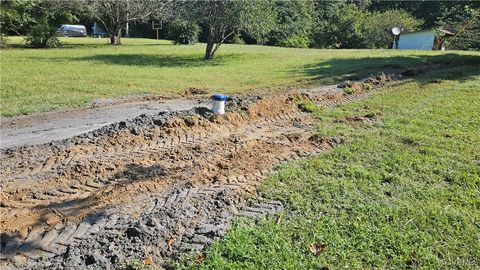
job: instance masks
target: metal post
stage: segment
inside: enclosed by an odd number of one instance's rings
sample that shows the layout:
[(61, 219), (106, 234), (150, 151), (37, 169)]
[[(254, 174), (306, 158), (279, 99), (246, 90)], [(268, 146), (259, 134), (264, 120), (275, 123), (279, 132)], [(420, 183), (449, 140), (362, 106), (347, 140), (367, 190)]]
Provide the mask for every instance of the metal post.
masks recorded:
[(129, 0), (127, 0), (127, 19), (125, 31), (125, 35), (128, 39), (129, 35)]

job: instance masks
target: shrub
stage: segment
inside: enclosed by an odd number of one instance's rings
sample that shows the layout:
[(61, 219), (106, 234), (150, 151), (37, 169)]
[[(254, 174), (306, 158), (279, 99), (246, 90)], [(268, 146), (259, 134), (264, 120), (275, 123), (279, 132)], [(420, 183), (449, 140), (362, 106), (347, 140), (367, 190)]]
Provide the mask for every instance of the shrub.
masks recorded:
[(291, 37), (290, 37), (280, 41), (278, 44), (279, 46), (284, 47), (304, 48), (308, 48), (310, 43), (308, 38), (301, 36), (293, 36)]
[(195, 44), (198, 40), (198, 36), (200, 31), (200, 27), (196, 23), (192, 23), (187, 21), (179, 20), (173, 20), (169, 26), (168, 37), (173, 40), (175, 44)]
[(245, 44), (245, 42), (241, 37), (241, 36), (236, 35), (232, 38), (231, 43), (234, 44), (243, 44), (241, 45)]
[(27, 34), (26, 43), (31, 46), (37, 48), (53, 48), (58, 47), (61, 45), (58, 37), (57, 28), (51, 27), (47, 24), (38, 24), (30, 29)]
[(6, 47), (6, 45), (7, 39), (5, 35), (2, 34), (4, 33), (0, 34), (0, 49), (2, 49)]

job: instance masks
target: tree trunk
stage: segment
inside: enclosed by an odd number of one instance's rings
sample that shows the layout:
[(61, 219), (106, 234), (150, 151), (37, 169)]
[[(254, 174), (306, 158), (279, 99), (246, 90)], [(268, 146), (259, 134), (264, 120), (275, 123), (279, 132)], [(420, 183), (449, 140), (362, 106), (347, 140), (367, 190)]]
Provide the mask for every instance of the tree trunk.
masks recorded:
[(113, 45), (121, 45), (121, 37), (118, 35), (111, 35), (110, 38), (110, 44)]
[(220, 39), (212, 34), (212, 30), (210, 28), (209, 33), (207, 40), (207, 45), (205, 53), (205, 59), (208, 60), (212, 59), (217, 50), (218, 50), (225, 40), (234, 33), (233, 31), (225, 35), (225, 33), (222, 33), (222, 38)]
[(215, 46), (214, 42), (209, 40), (207, 43), (207, 45), (205, 53), (205, 60), (211, 60), (213, 58), (214, 54), (214, 44)]
[(209, 29), (209, 31), (207, 39), (207, 44), (205, 54), (204, 60), (209, 60), (213, 58), (214, 54), (214, 44), (215, 46), (214, 38), (213, 38), (211, 29)]
[(115, 33), (110, 36), (110, 44), (113, 45), (121, 45), (121, 27), (119, 30), (114, 32)]

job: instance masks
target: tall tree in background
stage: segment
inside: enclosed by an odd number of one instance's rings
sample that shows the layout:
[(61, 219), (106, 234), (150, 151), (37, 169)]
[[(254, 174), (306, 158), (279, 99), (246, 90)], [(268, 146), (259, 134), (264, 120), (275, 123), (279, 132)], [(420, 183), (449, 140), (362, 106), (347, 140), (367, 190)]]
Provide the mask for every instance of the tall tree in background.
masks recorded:
[(35, 19), (31, 17), (32, 13), (32, 9), (40, 2), (36, 1), (10, 0), (2, 0), (0, 6), (0, 30), (2, 34), (6, 34), (10, 32), (20, 35), (23, 29), (31, 23)]
[(335, 2), (331, 4), (326, 3), (321, 5), (327, 5), (329, 9), (329, 13), (324, 13), (322, 17), (316, 19), (315, 28), (312, 38), (314, 47), (327, 48), (361, 48), (365, 47), (362, 29), (363, 25), (362, 25), (365, 12), (357, 6), (353, 4), (340, 3)]
[(277, 15), (277, 25), (273, 31), (269, 35), (269, 39), (268, 44), (273, 45), (277, 45), (289, 47), (309, 47), (309, 37), (311, 30), (313, 20), (314, 6), (314, 2), (311, 0), (306, 0), (304, 1), (275, 1), (275, 8)]
[(460, 5), (451, 8), (437, 19), (436, 24), (437, 27), (451, 31), (457, 34), (451, 39), (447, 39), (447, 47), (450, 49), (455, 49), (464, 50), (469, 49), (480, 50), (480, 2), (473, 2), (466, 5)]
[(402, 26), (410, 31), (417, 30), (423, 21), (416, 18), (408, 12), (403, 10), (385, 9), (381, 9), (370, 11), (364, 7), (368, 7), (368, 1), (353, 4), (345, 1), (343, 2), (316, 2), (316, 16), (311, 38), (313, 47), (328, 48), (389, 48), (393, 37), (389, 29), (395, 26)]
[(207, 44), (204, 58), (208, 60), (213, 58), (216, 52), (228, 37), (240, 31), (245, 31), (255, 37), (260, 38), (270, 32), (275, 27), (275, 14), (273, 2), (265, 0), (235, 1), (221, 0), (223, 1), (190, 1), (178, 3), (176, 10), (182, 19), (197, 22), (204, 26), (207, 32)]
[(3, 0), (0, 5), (0, 48), (5, 47), (6, 40), (5, 36), (7, 36), (9, 32), (14, 33), (20, 36), (20, 31), (26, 27), (33, 19), (30, 15), (31, 14), (30, 10), (37, 4), (35, 2), (18, 0)]
[(86, 2), (90, 15), (101, 23), (110, 37), (110, 43), (113, 45), (117, 45), (121, 44), (121, 39), (122, 31), (128, 22), (133, 21), (146, 21), (152, 16), (160, 12), (164, 8), (168, 1), (135, 0), (91, 0)]
[(6, 33), (27, 34), (26, 43), (33, 47), (56, 47), (61, 44), (57, 36), (57, 27), (62, 23), (69, 23), (77, 20), (80, 6), (77, 1), (47, 0), (32, 0), (28, 1), (8, 0), (4, 0), (1, 4), (0, 12), (1, 16), (1, 25), (2, 35)]
[(241, 32), (253, 43), (263, 43), (291, 47), (348, 48), (373, 48), (388, 47), (392, 38), (386, 29), (395, 24), (405, 27), (411, 30), (441, 28), (460, 34), (446, 44), (449, 49), (480, 49), (480, 41), (478, 34), (480, 27), (480, 1), (404, 1), (356, 0), (319, 1), (315, 0), (293, 1), (265, 0), (225, 0), (211, 1), (197, 0), (183, 1), (161, 0), (0, 0), (0, 46), (5, 43), (3, 37), (10, 34), (27, 35), (30, 46), (41, 47), (59, 44), (55, 29), (62, 23), (78, 23), (93, 18), (101, 24), (110, 37), (111, 44), (120, 44), (122, 32), (128, 21), (147, 21), (154, 18), (161, 18), (164, 22), (182, 18), (188, 26), (200, 25), (203, 30), (201, 39), (207, 43), (205, 58), (211, 59), (222, 44), (232, 36)]
[(387, 10), (385, 11), (379, 11), (371, 12), (365, 11), (365, 15), (362, 19), (362, 30), (365, 47), (370, 48), (391, 48), (393, 40), (393, 36), (391, 32), (391, 29), (396, 26), (406, 29), (408, 31), (416, 31), (423, 23), (423, 21), (413, 17), (410, 13), (403, 10)]

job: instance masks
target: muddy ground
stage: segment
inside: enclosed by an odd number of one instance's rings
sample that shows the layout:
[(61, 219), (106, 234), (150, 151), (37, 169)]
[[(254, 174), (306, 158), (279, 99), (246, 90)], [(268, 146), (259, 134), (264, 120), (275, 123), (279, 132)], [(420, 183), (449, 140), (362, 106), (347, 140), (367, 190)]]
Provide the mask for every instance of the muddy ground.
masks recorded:
[(297, 159), (329, 149), (342, 142), (342, 137), (324, 138), (314, 134), (315, 117), (300, 104), (311, 102), (329, 107), (366, 96), (373, 91), (400, 78), (401, 76), (381, 74), (360, 82), (347, 82), (335, 87), (328, 87), (289, 92), (285, 94), (234, 98), (227, 103), (228, 112), (223, 116), (214, 115), (204, 106), (181, 111), (142, 115), (131, 120), (115, 122), (81, 135), (40, 145), (12, 147), (1, 150), (1, 248), (1, 268), (52, 269), (116, 269), (123, 263), (139, 258), (161, 267), (168, 267), (168, 261), (187, 250), (200, 251), (215, 239), (224, 235), (232, 218), (238, 216), (257, 217), (282, 211), (284, 205), (277, 201), (266, 201), (257, 196), (253, 203), (244, 201), (246, 193), (256, 196), (255, 189), (277, 164), (288, 160)]
[(194, 99), (191, 95), (184, 98), (169, 99), (162, 97), (135, 97), (112, 99), (100, 99), (93, 101), (89, 107), (29, 115), (25, 115), (7, 118), (3, 118), (0, 124), (0, 148), (4, 149), (16, 146), (33, 145), (46, 143), (55, 140), (60, 140), (70, 138), (129, 118), (133, 118), (143, 114), (150, 115), (158, 114), (159, 111), (173, 111), (188, 110), (198, 106), (206, 106), (208, 105), (204, 99)]

